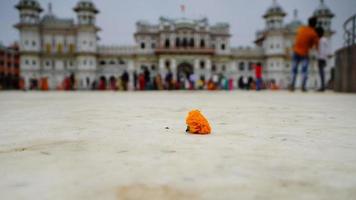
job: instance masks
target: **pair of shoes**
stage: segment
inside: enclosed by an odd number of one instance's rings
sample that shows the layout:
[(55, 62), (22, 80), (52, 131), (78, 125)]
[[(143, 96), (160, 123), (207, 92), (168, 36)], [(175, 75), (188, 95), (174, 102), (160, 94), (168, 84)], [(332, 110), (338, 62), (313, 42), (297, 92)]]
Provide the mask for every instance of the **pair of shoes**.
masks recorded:
[(302, 92), (307, 92), (308, 91), (304, 86), (302, 89)]
[(323, 88), (321, 88), (316, 91), (320, 92), (324, 92), (326, 90)]
[(290, 85), (288, 89), (290, 90), (288, 91), (294, 92), (295, 88), (294, 86)]

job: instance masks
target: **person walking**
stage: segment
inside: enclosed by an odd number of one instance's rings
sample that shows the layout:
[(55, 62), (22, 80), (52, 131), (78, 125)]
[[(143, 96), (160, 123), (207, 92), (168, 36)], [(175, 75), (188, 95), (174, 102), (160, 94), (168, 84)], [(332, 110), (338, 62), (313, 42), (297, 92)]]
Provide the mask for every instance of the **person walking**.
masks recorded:
[(128, 90), (129, 75), (127, 71), (125, 70), (121, 76), (121, 79), (122, 87), (124, 91)]
[(317, 55), (318, 61), (319, 74), (320, 76), (321, 85), (318, 91), (322, 92), (325, 91), (325, 75), (324, 68), (326, 67), (327, 63), (327, 58), (330, 54), (330, 50), (328, 41), (326, 37), (324, 35), (324, 30), (322, 27), (318, 27), (316, 30), (317, 33), (320, 39), (319, 40), (319, 46)]
[(302, 26), (298, 29), (293, 50), (294, 51), (292, 59), (292, 81), (290, 85), (290, 91), (294, 91), (295, 87), (296, 79), (298, 71), (298, 65), (302, 63), (302, 72), (303, 76), (302, 85), (302, 91), (307, 91), (306, 87), (308, 75), (308, 73), (309, 57), (308, 59), (309, 50), (315, 47), (319, 48), (318, 47), (319, 38), (315, 30), (315, 29), (317, 22), (317, 18), (313, 17), (311, 17), (308, 21), (308, 26)]
[(140, 73), (138, 77), (139, 86), (139, 90), (144, 91), (146, 88), (146, 82), (144, 73)]
[(145, 66), (144, 72), (145, 84), (145, 88), (146, 86), (145, 90), (148, 90), (152, 89), (151, 82), (151, 74), (148, 68), (146, 67)]
[(173, 78), (173, 74), (170, 69), (169, 71), (168, 69), (168, 71), (165, 77), (165, 89), (167, 90), (171, 90), (173, 89), (172, 82)]
[(262, 65), (259, 61), (255, 66), (255, 70), (256, 86), (256, 90), (258, 91), (262, 89)]

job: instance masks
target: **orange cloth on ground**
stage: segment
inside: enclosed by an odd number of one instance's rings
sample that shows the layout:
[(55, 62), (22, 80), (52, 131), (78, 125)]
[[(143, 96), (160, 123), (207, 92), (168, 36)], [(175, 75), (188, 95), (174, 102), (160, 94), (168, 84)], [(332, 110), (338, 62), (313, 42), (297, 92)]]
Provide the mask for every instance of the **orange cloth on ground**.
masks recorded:
[(209, 123), (205, 117), (203, 116), (199, 110), (193, 110), (191, 111), (190, 111), (186, 119), (186, 123), (188, 127), (187, 130), (189, 132), (195, 134), (210, 134), (211, 132), (211, 128)]
[(316, 32), (313, 28), (307, 26), (303, 26), (298, 29), (297, 33), (293, 50), (296, 53), (300, 56), (307, 56), (309, 52), (309, 48), (310, 49), (314, 46), (318, 47), (319, 38)]

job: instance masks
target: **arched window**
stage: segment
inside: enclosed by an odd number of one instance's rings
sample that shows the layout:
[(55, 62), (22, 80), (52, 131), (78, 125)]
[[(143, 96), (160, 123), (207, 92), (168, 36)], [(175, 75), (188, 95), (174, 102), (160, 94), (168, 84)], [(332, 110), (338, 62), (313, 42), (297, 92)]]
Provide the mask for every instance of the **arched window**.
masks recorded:
[(145, 43), (143, 41), (141, 44), (141, 49), (145, 49)]
[(171, 40), (167, 39), (165, 41), (165, 48), (169, 48), (170, 46), (170, 41)]
[(189, 44), (190, 47), (193, 48), (195, 44), (194, 39), (195, 38), (191, 38)]
[(271, 20), (270, 23), (272, 27), (274, 26), (275, 22), (274, 20)]
[(203, 38), (200, 42), (200, 44), (201, 48), (205, 48), (205, 40)]
[(225, 44), (221, 44), (221, 49), (224, 50), (225, 50), (226, 46), (225, 48)]
[(178, 38), (176, 38), (176, 45), (175, 45), (178, 49), (180, 46), (180, 39)]
[(254, 70), (253, 69), (253, 65), (255, 65), (251, 62), (249, 62), (248, 69), (250, 71)]
[(212, 65), (212, 71), (215, 72), (216, 72), (216, 65)]
[(188, 45), (188, 42), (186, 37), (185, 39), (184, 37), (183, 42), (182, 44), (185, 49)]
[(245, 67), (245, 63), (244, 62), (240, 62), (239, 65), (239, 69), (240, 71), (244, 71)]
[(206, 62), (202, 61), (200, 63), (200, 69), (204, 69), (205, 67), (205, 63)]
[(125, 63), (125, 61), (121, 60), (119, 60), (119, 63), (120, 65), (124, 65)]
[(165, 63), (166, 68), (168, 69), (170, 65), (170, 61), (168, 59)]

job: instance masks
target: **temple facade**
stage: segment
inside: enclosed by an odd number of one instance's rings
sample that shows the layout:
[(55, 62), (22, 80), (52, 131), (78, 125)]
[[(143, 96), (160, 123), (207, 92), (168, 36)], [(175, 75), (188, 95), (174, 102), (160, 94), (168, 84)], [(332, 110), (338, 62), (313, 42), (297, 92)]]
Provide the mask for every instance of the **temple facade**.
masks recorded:
[[(241, 79), (247, 78), (254, 79), (253, 65), (258, 62), (262, 63), (263, 69), (264, 81), (273, 81), (281, 88), (286, 88), (290, 80), (292, 45), (297, 28), (302, 24), (295, 10), (293, 22), (285, 23), (283, 18), (287, 15), (275, 0), (262, 17), (267, 23), (262, 30), (257, 31), (255, 44), (251, 47), (234, 47), (230, 41), (231, 36), (229, 24), (225, 23), (210, 24), (207, 18), (195, 19), (180, 18), (176, 19), (161, 17), (157, 23), (138, 21), (134, 35), (135, 45), (131, 46), (112, 45), (108, 46), (99, 44), (98, 32), (100, 28), (96, 25), (96, 16), (99, 12), (95, 5), (90, 0), (80, 0), (73, 9), (77, 16), (76, 20), (56, 17), (50, 6), (42, 17), (43, 8), (36, 0), (20, 0), (16, 7), (20, 14), (20, 21), (14, 26), (20, 31), (20, 51), (21, 59), (20, 63), (21, 73), (26, 88), (30, 88), (37, 80), (46, 78), (50, 89), (60, 88), (66, 78), (72, 75), (76, 80), (76, 88), (85, 90), (90, 88), (100, 80), (108, 81), (117, 79), (124, 73), (129, 74), (129, 89), (134, 89), (136, 75), (148, 70), (153, 78), (159, 74), (163, 78), (170, 72), (175, 81), (193, 78), (203, 78), (208, 80), (215, 76), (223, 76), (233, 81), (235, 87)], [(334, 15), (322, 0), (319, 6), (312, 15), (318, 17), (320, 25), (326, 28), (329, 40), (333, 34), (331, 27), (331, 20)], [(314, 57), (310, 72), (309, 87), (313, 87), (319, 82), (314, 67), (316, 61)], [(333, 63), (329, 62), (327, 70), (327, 76)]]

